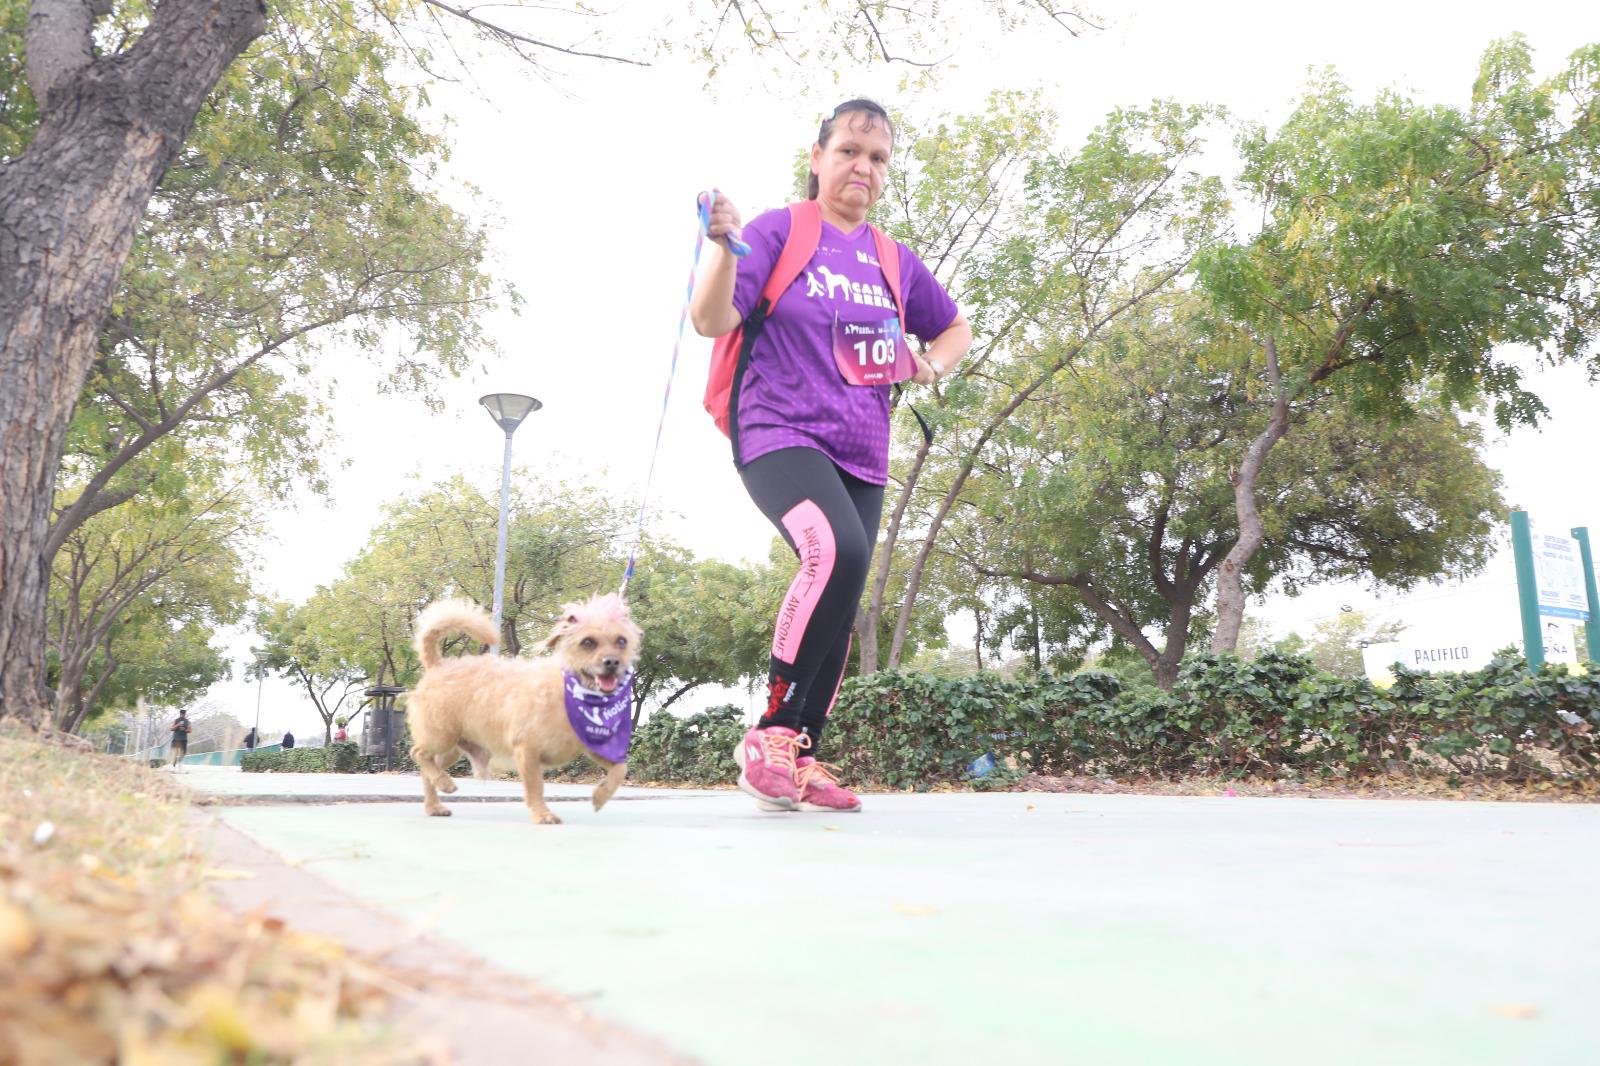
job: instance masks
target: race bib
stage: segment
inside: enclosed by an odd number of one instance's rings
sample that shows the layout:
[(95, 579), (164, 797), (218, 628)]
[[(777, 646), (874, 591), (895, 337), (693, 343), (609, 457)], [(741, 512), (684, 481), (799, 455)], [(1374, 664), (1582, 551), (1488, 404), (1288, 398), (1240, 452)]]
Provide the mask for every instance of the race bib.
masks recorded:
[(833, 354), (839, 370), (848, 384), (860, 386), (877, 386), (893, 384), (912, 378), (916, 372), (915, 361), (908, 346), (898, 317), (869, 321), (841, 321), (836, 312), (833, 329)]
[(597, 756), (609, 762), (616, 763), (626, 762), (632, 729), (631, 700), (633, 673), (629, 673), (613, 693), (605, 694), (585, 688), (577, 675), (564, 671), (565, 709), (572, 728), (584, 745)]

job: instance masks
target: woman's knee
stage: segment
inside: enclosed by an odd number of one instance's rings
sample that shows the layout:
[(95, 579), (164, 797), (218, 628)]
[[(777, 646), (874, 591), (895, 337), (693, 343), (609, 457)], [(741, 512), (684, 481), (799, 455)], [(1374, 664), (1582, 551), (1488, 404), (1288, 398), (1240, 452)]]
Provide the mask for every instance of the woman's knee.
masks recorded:
[(872, 560), (872, 546), (862, 529), (852, 523), (835, 530), (834, 557), (834, 575), (830, 584), (835, 583), (859, 593), (860, 588), (864, 585)]

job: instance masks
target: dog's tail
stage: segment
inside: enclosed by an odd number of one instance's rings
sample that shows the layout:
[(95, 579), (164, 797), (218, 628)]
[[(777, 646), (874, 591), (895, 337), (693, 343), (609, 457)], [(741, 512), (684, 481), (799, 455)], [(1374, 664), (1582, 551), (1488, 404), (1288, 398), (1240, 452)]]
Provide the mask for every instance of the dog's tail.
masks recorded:
[(440, 644), (447, 633), (462, 632), (486, 645), (498, 645), (500, 637), (489, 614), (470, 600), (458, 599), (437, 602), (427, 607), (418, 616), (415, 623), (413, 647), (425, 669), (433, 669), (441, 663), (442, 659)]

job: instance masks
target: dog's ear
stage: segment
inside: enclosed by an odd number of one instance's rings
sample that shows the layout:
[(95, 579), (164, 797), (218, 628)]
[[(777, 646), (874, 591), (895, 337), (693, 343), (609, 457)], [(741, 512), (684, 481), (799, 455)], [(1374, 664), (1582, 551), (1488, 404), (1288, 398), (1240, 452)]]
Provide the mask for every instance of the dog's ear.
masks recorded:
[(558, 621), (552, 631), (543, 643), (542, 647), (547, 651), (553, 650), (563, 637), (573, 630), (579, 624), (579, 619), (576, 613), (569, 610), (562, 619)]

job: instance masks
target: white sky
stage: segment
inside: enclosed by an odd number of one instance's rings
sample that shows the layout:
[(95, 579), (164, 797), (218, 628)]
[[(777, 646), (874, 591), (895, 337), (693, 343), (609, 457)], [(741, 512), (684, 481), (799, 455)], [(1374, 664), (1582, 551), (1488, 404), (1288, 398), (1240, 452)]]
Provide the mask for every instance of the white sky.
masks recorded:
[[(918, 111), (975, 110), (994, 89), (1043, 87), (1067, 141), (1078, 141), (1107, 110), (1164, 96), (1216, 104), (1272, 124), (1286, 114), (1309, 68), (1333, 64), (1361, 97), (1395, 84), (1430, 102), (1465, 102), (1484, 45), (1517, 30), (1531, 38), (1540, 71), (1553, 71), (1578, 44), (1600, 40), (1600, 5), (1571, 2), (1484, 3), (1350, 2), (1330, 8), (1273, 3), (1177, 2), (1100, 3), (1110, 27), (1084, 39), (1039, 32), (963, 48), (937, 88), (912, 101), (896, 90), (904, 69), (820, 72), (809, 92), (754, 87), (737, 75), (706, 92), (700, 74), (675, 59), (647, 68), (575, 63), (556, 89), (521, 75), (506, 57), (477, 65), (483, 98), (445, 86), (432, 95), (451, 120), (451, 176), (478, 187), (493, 217), (499, 276), (515, 284), (528, 302), (521, 317), (496, 316), (490, 326), (503, 351), (470, 377), (442, 384), (448, 410), (434, 417), (415, 401), (374, 395), (369, 372), (338, 362), (338, 460), (331, 507), (309, 496), (273, 518), (274, 541), (263, 550), (262, 591), (297, 600), (333, 579), (362, 546), (379, 508), (416, 476), (430, 482), (461, 469), (487, 487), (497, 484), (502, 437), (475, 400), (489, 391), (524, 391), (546, 403), (516, 435), (516, 457), (536, 470), (553, 463), (570, 476), (585, 471), (620, 494), (636, 494), (644, 479), (693, 249), (695, 192), (716, 184), (750, 216), (786, 201), (795, 153), (811, 143), (820, 114), (849, 96), (868, 95)], [(688, 331), (680, 359), (652, 498), (675, 513), (668, 532), (701, 554), (733, 559), (764, 556), (772, 531), (742, 491), (721, 437), (699, 407), (710, 345)], [(1600, 393), (1575, 370), (1562, 368), (1534, 379), (1553, 414), (1544, 428), (1496, 440), (1487, 457), (1506, 477), (1506, 496), (1550, 528), (1600, 522), (1588, 476), (1600, 414)], [(1508, 560), (1466, 586), (1419, 591), (1407, 619), (1505, 616), (1516, 633)], [(1275, 626), (1303, 630), (1341, 607), (1394, 610), (1356, 586), (1251, 607)], [(262, 694), (262, 732), (321, 733), (315, 711), (284, 682), (268, 681)], [(253, 682), (218, 684), (208, 699), (249, 723), (256, 707)], [(228, 647), (244, 657), (251, 639), (235, 633)], [(638, 2), (614, 17), (658, 9)]]

